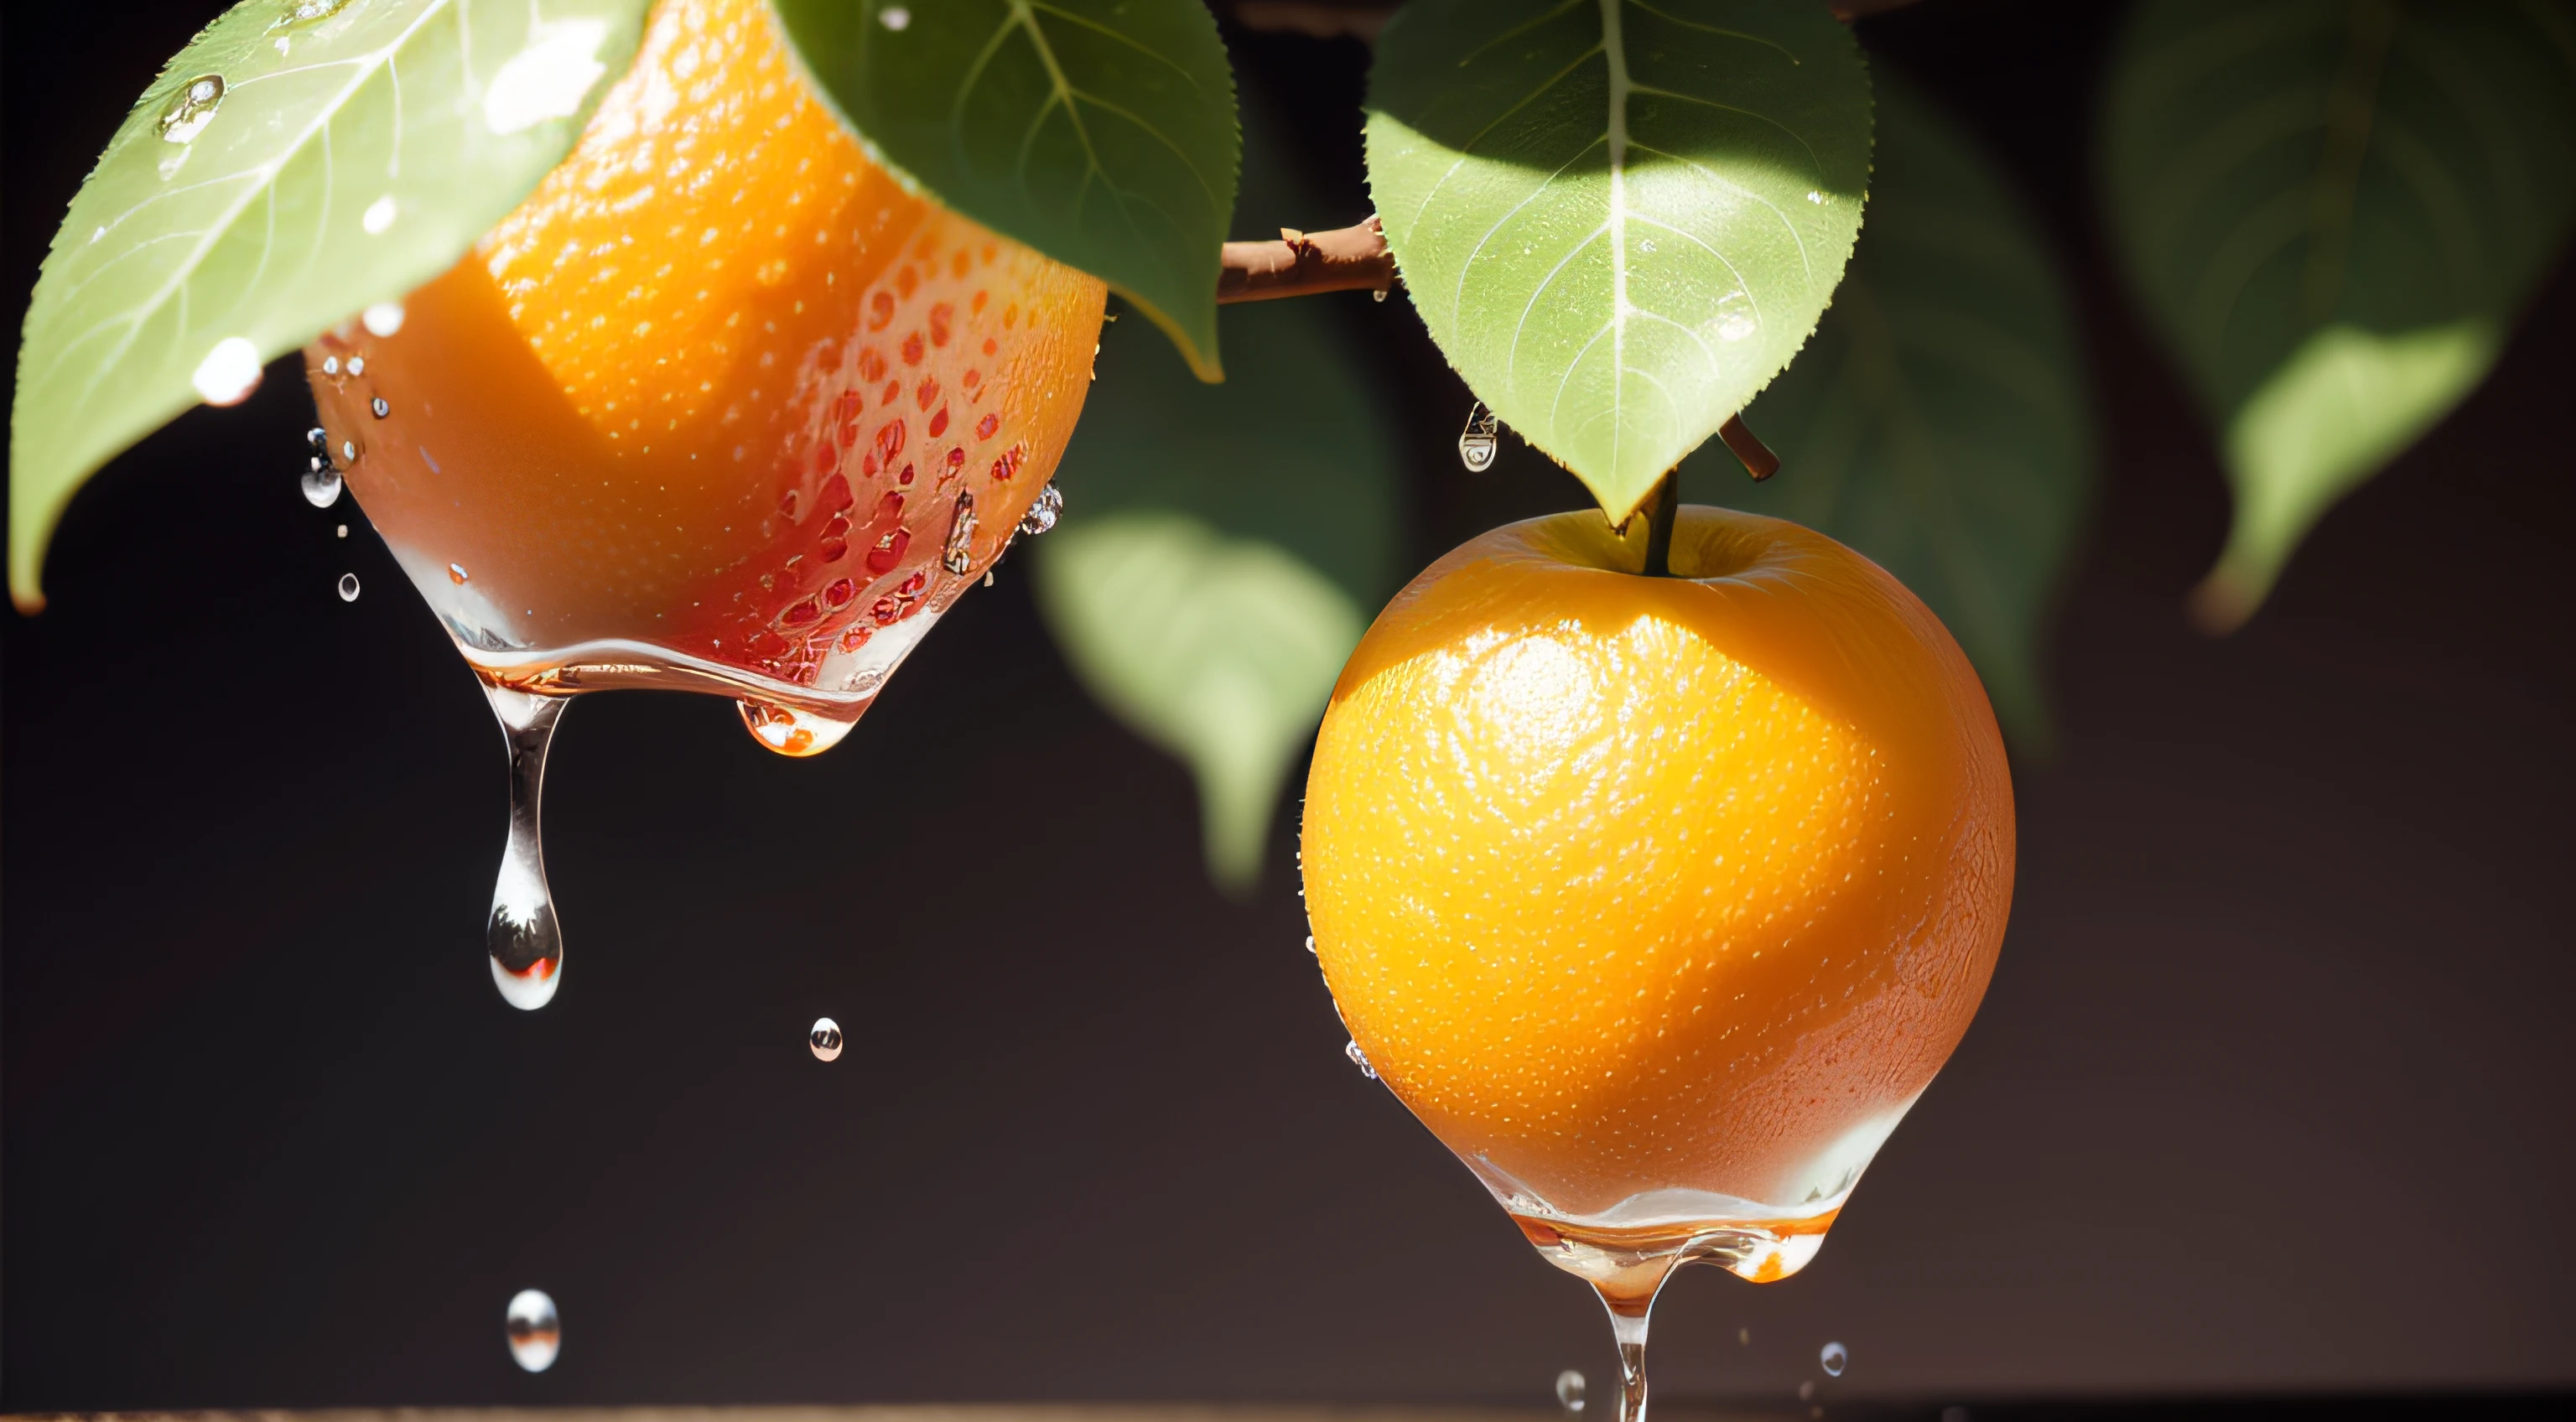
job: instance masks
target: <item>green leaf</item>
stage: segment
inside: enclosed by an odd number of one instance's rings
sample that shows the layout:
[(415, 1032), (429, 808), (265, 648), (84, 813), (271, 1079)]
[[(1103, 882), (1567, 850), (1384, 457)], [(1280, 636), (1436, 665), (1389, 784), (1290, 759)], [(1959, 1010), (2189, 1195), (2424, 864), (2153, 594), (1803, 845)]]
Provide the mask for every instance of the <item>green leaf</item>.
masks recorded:
[(47, 257), (26, 319), (12, 419), (10, 582), (21, 608), (39, 608), (42, 549), (74, 492), (102, 463), (199, 400), (246, 396), (262, 365), (373, 303), (393, 300), (452, 264), (569, 152), (591, 107), (633, 57), (646, 0), (248, 0), (203, 30), (145, 92), (76, 196)]
[(1776, 478), (1754, 485), (1724, 448), (1711, 445), (1682, 466), (1684, 497), (1792, 519), (1837, 538), (1886, 567), (1939, 614), (1976, 666), (2006, 730), (2023, 751), (2045, 752), (2051, 730), (2036, 664), (2046, 608), (2072, 554), (2096, 473), (2081, 357), (2068, 297), (2046, 246), (2003, 179), (1974, 142), (1917, 90), (1882, 71), (1877, 75), (1880, 135), (1867, 225), (1835, 303), (1807, 351), (1747, 413), (1748, 423), (1784, 460)]
[(1215, 292), (1221, 245), (1233, 206), (1240, 149), (1232, 75), (1212, 17), (1201, 0), (775, 0), (790, 36), (820, 85), (880, 161), (979, 223), (1104, 280), (1172, 337), (1203, 381), (1219, 380)]
[(1370, 85), (1366, 156), (1379, 214), (1417, 312), (1476, 394), (1531, 442), (1580, 476), (1613, 519), (1625, 518), (1668, 472), (1785, 367), (1816, 326), (1852, 250), (1869, 171), (1871, 120), (1868, 80), (1850, 35), (1811, 0), (1412, 0), (1383, 32)]
[(2239, 515), (2219, 564), (2194, 597), (2195, 613), (2214, 631), (2237, 626), (2262, 602), (2299, 540), (2332, 503), (2393, 459), (2479, 383), (2576, 212), (2576, 15), (2545, 0), (2475, 4), (2345, 0), (2153, 0), (2136, 11), (2117, 56), (2104, 135), (2111, 219), (2131, 275), (2219, 426)]
[[(1375, 609), (1399, 582), (1402, 471), (1398, 431), (1371, 378), (1363, 332), (1393, 314), (1352, 295), (1227, 306), (1223, 317), (1236, 377), (1219, 386), (1200, 385), (1169, 348), (1132, 320), (1105, 329), (1095, 385), (1057, 478), (1069, 501), (1063, 524), (1037, 545), (1036, 588), (1041, 608), (1079, 678), (1120, 719), (1191, 766), (1199, 788), (1208, 861), (1217, 881), (1240, 892), (1255, 883), (1280, 790), (1320, 719), (1335, 680)], [(1343, 220), (1322, 198), (1290, 182), (1254, 106), (1245, 199), (1248, 231), (1301, 217), (1316, 226)]]

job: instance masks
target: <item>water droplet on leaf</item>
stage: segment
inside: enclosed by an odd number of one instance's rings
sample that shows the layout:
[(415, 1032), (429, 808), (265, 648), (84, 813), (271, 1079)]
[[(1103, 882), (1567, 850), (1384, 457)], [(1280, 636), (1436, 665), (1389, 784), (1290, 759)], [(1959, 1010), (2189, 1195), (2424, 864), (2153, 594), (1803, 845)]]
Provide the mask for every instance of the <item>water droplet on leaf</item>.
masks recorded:
[(158, 130), (163, 140), (176, 144), (187, 144), (202, 132), (214, 116), (226, 95), (226, 82), (221, 75), (203, 75), (191, 80), (166, 105), (158, 121)]
[(390, 229), (398, 216), (398, 205), (394, 197), (388, 194), (380, 197), (368, 206), (361, 215), (361, 226), (368, 235), (379, 235)]

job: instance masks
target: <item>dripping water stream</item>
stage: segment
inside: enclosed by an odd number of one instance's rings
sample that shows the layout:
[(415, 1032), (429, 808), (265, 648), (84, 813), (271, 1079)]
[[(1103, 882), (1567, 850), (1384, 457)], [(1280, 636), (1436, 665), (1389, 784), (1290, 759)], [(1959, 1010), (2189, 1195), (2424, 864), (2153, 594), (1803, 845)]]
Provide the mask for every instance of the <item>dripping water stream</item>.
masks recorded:
[(1621, 1378), (1619, 1422), (1645, 1422), (1648, 1398), (1646, 1351), (1653, 1304), (1681, 1261), (1670, 1257), (1642, 1293), (1631, 1293), (1596, 1284), (1596, 1290), (1609, 1314), (1619, 1358)]
[(548, 747), (569, 698), (545, 696), (488, 685), (484, 688), (504, 731), (509, 753), (510, 824), (487, 925), (487, 945), (495, 984), (511, 1006), (531, 1011), (547, 1005), (560, 983), (562, 945), (557, 916), (545, 876), (540, 825), (542, 784)]

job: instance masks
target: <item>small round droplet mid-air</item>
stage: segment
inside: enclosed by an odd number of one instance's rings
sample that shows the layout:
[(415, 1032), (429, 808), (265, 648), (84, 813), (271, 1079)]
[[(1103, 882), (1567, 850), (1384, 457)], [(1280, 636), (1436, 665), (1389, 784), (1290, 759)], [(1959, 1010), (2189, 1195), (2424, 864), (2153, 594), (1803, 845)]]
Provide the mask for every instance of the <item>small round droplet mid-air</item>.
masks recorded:
[(1848, 1365), (1848, 1350), (1842, 1342), (1827, 1342), (1820, 1351), (1820, 1366), (1829, 1377), (1841, 1377)]
[(340, 599), (345, 602), (354, 602), (360, 595), (360, 581), (354, 573), (345, 573), (338, 582), (337, 589)]
[(539, 1290), (526, 1288), (511, 1299), (506, 1316), (506, 1334), (513, 1359), (523, 1369), (531, 1373), (546, 1371), (559, 1355), (561, 1336), (557, 1308), (550, 1296)]
[(339, 472), (328, 465), (317, 461), (321, 465), (302, 476), (301, 484), (303, 495), (311, 505), (317, 508), (327, 508), (336, 503), (343, 490), (344, 482)]
[(391, 407), (388, 401), (382, 396), (377, 396), (372, 399), (370, 408), (374, 416), (379, 419), (388, 418), (391, 412)]
[(1585, 1409), (1586, 1379), (1580, 1371), (1568, 1369), (1560, 1372), (1555, 1381), (1555, 1394), (1560, 1407), (1568, 1417), (1579, 1417)]
[(167, 143), (186, 144), (193, 140), (211, 121), (226, 95), (226, 82), (221, 75), (209, 74), (192, 79), (165, 106), (158, 121), (159, 134)]
[(335, 537), (345, 539), (348, 535), (348, 526), (345, 524), (340, 524), (336, 526)]
[(844, 1037), (836, 1022), (827, 1016), (816, 1020), (809, 1032), (809, 1048), (818, 1060), (829, 1062), (837, 1059), (843, 1053)]
[(1379, 1077), (1365, 1052), (1354, 1039), (1346, 1043), (1345, 1054), (1363, 1073), (1369, 1080), (1375, 1080)]

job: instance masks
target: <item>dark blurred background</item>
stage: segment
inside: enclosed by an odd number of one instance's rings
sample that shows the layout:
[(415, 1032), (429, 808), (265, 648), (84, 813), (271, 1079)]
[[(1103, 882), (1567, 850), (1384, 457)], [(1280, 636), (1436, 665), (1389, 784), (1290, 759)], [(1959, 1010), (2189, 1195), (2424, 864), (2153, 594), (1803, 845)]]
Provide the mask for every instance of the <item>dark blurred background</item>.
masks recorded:
[[(351, 504), (317, 514), (294, 488), (307, 396), (276, 376), (243, 409), (193, 412), (116, 463), (76, 502), (53, 549), (43, 616), (1, 615), (0, 1407), (1167, 1397), (1541, 1400), (1559, 1367), (1613, 1375), (1597, 1304), (1526, 1248), (1461, 1167), (1354, 1068), (1302, 939), (1286, 808), (1255, 898), (1209, 888), (1187, 773), (1107, 719), (1078, 691), (1033, 610), (1024, 567), (960, 604), (842, 749), (805, 763), (762, 752), (721, 701), (648, 695), (585, 700), (557, 743), (548, 800), (550, 869), (569, 934), (566, 987), (542, 1013), (510, 1011), (490, 986), (478, 938), (504, 822), (501, 742), (476, 687)], [(2206, 427), (2109, 268), (2085, 159), (2112, 5), (1930, 1), (1862, 24), (1870, 53), (1946, 102), (2005, 164), (2053, 240), (2077, 292), (2105, 480), (2046, 651), (2061, 751), (2020, 771), (2021, 883), (2001, 970), (1966, 1045), (1885, 1151), (1817, 1265), (1779, 1287), (1686, 1275), (1658, 1313), (1656, 1365), (1664, 1393), (1788, 1398), (1831, 1338), (1853, 1357), (1820, 1398), (2504, 1390), (2576, 1384), (2576, 1043), (2570, 926), (2569, 388), (2576, 379), (2576, 282), (2554, 277), (2491, 380), (2429, 438), (2326, 518), (2252, 625), (2223, 642), (2191, 630), (2181, 600), (2217, 550), (2229, 506)], [(211, 3), (12, 4), (5, 15), (5, 274), (14, 313), (90, 156)], [(1572, 479), (1516, 444), (1493, 475), (1466, 476), (1449, 448), (1467, 399), (1402, 301), (1333, 298), (1349, 349), (1408, 415), (1408, 569), (1501, 520), (1586, 502)], [(1311, 177), (1364, 212), (1356, 119), (1367, 53), (1355, 42), (1230, 33), (1239, 67), (1292, 118)], [(531, 1285), (560, 1302), (566, 1347), (551, 1373), (522, 1375), (500, 1346), (503, 1305)], [(823, 1013), (850, 1035), (841, 1061), (818, 1065), (802, 1034)]]

